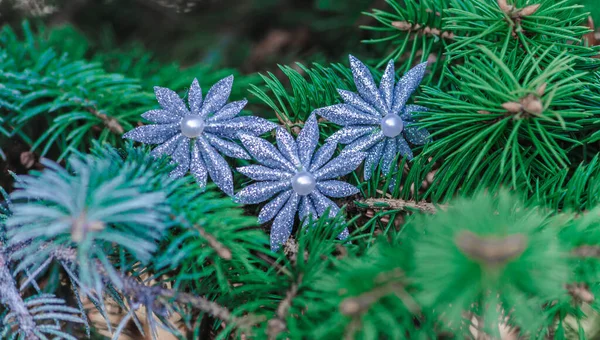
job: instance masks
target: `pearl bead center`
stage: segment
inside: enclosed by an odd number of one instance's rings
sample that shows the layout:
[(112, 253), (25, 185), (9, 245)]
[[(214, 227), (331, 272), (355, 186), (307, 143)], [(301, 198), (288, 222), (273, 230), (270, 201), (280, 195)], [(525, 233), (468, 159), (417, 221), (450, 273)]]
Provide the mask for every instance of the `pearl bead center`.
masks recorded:
[(383, 134), (387, 137), (396, 137), (402, 133), (404, 126), (402, 119), (397, 115), (391, 114), (384, 117), (381, 121), (381, 127)]
[(180, 125), (181, 131), (183, 135), (189, 138), (194, 138), (200, 136), (204, 130), (205, 126), (205, 122), (200, 116), (196, 115), (186, 115), (181, 121)]
[(304, 196), (310, 194), (315, 188), (317, 183), (315, 177), (310, 173), (306, 171), (301, 171), (296, 174), (291, 180), (292, 187), (295, 192), (300, 195)]

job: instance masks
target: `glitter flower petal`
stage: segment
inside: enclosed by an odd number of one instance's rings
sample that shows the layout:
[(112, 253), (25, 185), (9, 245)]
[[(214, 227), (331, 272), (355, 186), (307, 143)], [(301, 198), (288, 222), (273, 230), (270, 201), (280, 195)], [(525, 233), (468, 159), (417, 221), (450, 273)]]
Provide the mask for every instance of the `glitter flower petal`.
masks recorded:
[(421, 145), (426, 144), (430, 140), (430, 136), (429, 132), (425, 129), (414, 125), (410, 125), (406, 127), (404, 135), (409, 142), (416, 145)]
[(161, 124), (172, 124), (177, 123), (181, 120), (180, 116), (172, 114), (171, 112), (166, 110), (159, 109), (157, 110), (151, 110), (146, 112), (141, 116), (145, 119), (151, 122)]
[(359, 60), (350, 54), (349, 59), (355, 84), (358, 92), (365, 101), (371, 104), (380, 110), (384, 110), (385, 106), (380, 92), (376, 85), (370, 72), (366, 66)]
[(236, 138), (239, 133), (242, 132), (257, 136), (274, 129), (277, 125), (262, 118), (253, 116), (244, 116), (242, 117), (238, 117), (223, 121), (221, 120), (213, 122), (209, 120), (206, 126), (205, 131), (215, 134), (225, 136), (231, 138)]
[(180, 142), (173, 152), (172, 157), (172, 161), (178, 166), (169, 174), (173, 177), (180, 177), (184, 175), (188, 170), (190, 166), (190, 160), (189, 139), (184, 137), (182, 142)]
[(321, 216), (329, 209), (329, 217), (334, 217), (339, 211), (339, 207), (333, 203), (330, 199), (323, 195), (319, 190), (315, 190), (309, 195), (314, 204), (318, 214)]
[(370, 149), (364, 163), (364, 179), (369, 180), (375, 168), (382, 157), (385, 144), (383, 143), (377, 143), (374, 147)]
[(299, 167), (301, 164), (300, 159), (298, 153), (298, 148), (296, 143), (290, 133), (283, 128), (279, 126), (276, 133), (277, 147), (285, 157), (290, 160), (295, 167)]
[(189, 112), (184, 103), (177, 93), (167, 88), (155, 86), (154, 89), (157, 100), (163, 109), (173, 113), (178, 116), (182, 117), (190, 113)]
[(260, 138), (242, 135), (240, 139), (248, 151), (261, 164), (237, 168), (239, 172), (246, 175), (257, 182), (246, 187), (236, 194), (236, 201), (247, 204), (256, 204), (273, 198), (262, 208), (258, 218), (261, 224), (274, 218), (271, 233), (271, 247), (275, 252), (287, 239), (291, 233), (296, 213), (304, 223), (310, 214), (315, 219), (320, 217), (328, 208), (331, 216), (337, 214), (340, 209), (336, 204), (325, 196), (329, 194), (333, 197), (343, 197), (357, 193), (358, 189), (344, 182), (331, 179), (345, 175), (356, 169), (365, 156), (363, 152), (345, 153), (332, 159), (337, 143), (330, 141), (315, 152), (319, 137), (318, 125), (315, 116), (311, 115), (296, 140), (282, 127), (276, 133), (277, 147)]
[(361, 164), (364, 159), (366, 154), (361, 152), (347, 152), (332, 160), (318, 170), (314, 172), (314, 176), (319, 180), (324, 180), (342, 176), (346, 175), (353, 171)]
[(255, 136), (276, 128), (274, 124), (260, 117), (237, 117), (248, 101), (243, 100), (226, 104), (233, 84), (233, 76), (221, 80), (211, 87), (204, 99), (197, 78), (193, 81), (188, 92), (189, 111), (183, 100), (172, 90), (155, 86), (155, 94), (162, 109), (148, 111), (141, 116), (157, 124), (140, 126), (124, 134), (124, 138), (148, 144), (160, 144), (151, 152), (155, 157), (164, 154), (172, 156), (172, 161), (178, 165), (170, 176), (177, 177), (184, 176), (187, 172), (191, 172), (200, 186), (205, 188), (208, 175), (218, 187), (229, 195), (233, 195), (233, 182), (231, 169), (220, 153), (230, 157), (245, 159), (249, 159), (250, 155), (240, 146), (234, 142), (239, 134)]
[(397, 113), (401, 112), (403, 108), (412, 94), (418, 87), (422, 80), (425, 74), (427, 63), (422, 63), (413, 68), (406, 73), (400, 80), (395, 87), (394, 98), (391, 111)]
[(200, 112), (202, 105), (202, 91), (200, 87), (199, 83), (197, 79), (194, 79), (188, 93), (188, 100), (190, 108), (191, 113), (196, 115), (200, 114)]
[(345, 103), (350, 105), (356, 108), (361, 111), (372, 115), (377, 117), (381, 116), (379, 112), (369, 104), (362, 99), (358, 94), (349, 91), (338, 89), (338, 92), (342, 98)]
[(300, 221), (302, 221), (304, 227), (309, 221), (309, 219), (312, 214), (313, 218), (318, 215), (318, 214), (309, 196), (302, 196), (298, 210), (299, 217)]
[(334, 153), (337, 148), (337, 143), (335, 142), (328, 141), (314, 154), (311, 165), (308, 170), (312, 172), (320, 168), (328, 162), (332, 157)]
[(402, 113), (400, 117), (404, 120), (410, 122), (414, 121), (413, 113), (423, 112), (427, 112), (428, 110), (427, 108), (422, 106), (416, 105), (406, 105), (406, 106)]
[(163, 154), (167, 155), (171, 155), (184, 137), (183, 135), (179, 133), (168, 140), (150, 152), (154, 156), (159, 156)]
[(348, 145), (344, 150), (344, 152), (354, 152), (371, 149), (373, 146), (381, 142), (385, 143), (385, 137), (382, 131), (378, 131), (374, 133), (357, 139)]
[(412, 160), (414, 158), (413, 153), (405, 139), (401, 137), (399, 137), (397, 143), (397, 147), (401, 155), (405, 155), (408, 160)]
[(382, 172), (387, 174), (398, 166), (394, 161), (398, 155), (413, 159), (413, 154), (406, 140), (415, 145), (421, 145), (430, 141), (430, 134), (424, 129), (415, 124), (413, 113), (427, 112), (426, 108), (416, 105), (406, 105), (407, 101), (420, 84), (425, 74), (427, 63), (422, 63), (409, 70), (395, 85), (395, 73), (393, 61), (389, 61), (383, 75), (379, 87), (376, 87), (371, 74), (366, 66), (351, 55), (350, 62), (354, 79), (358, 94), (342, 90), (337, 90), (344, 103), (317, 109), (313, 112), (342, 127), (339, 131), (333, 134), (330, 139), (346, 146), (342, 153), (363, 151), (368, 153), (365, 164), (364, 179), (369, 179), (377, 164), (383, 161)]
[(258, 218), (259, 223), (265, 223), (273, 219), (282, 208), (291, 196), (293, 192), (292, 190), (288, 190), (283, 192), (264, 206), (259, 213)]
[(277, 193), (290, 187), (290, 180), (284, 180), (282, 181), (262, 182), (258, 182), (251, 185), (247, 186), (240, 191), (236, 195), (236, 202), (243, 204), (254, 204), (261, 203), (267, 200), (273, 196)]
[(273, 223), (271, 231), (270, 243), (272, 251), (277, 251), (281, 245), (285, 243), (291, 234), (293, 227), (293, 223), (300, 197), (297, 193), (293, 193), (285, 205), (277, 215)]
[(303, 128), (299, 134), (296, 141), (298, 145), (298, 151), (301, 163), (306, 167), (310, 161), (313, 156), (314, 151), (318, 143), (319, 137), (319, 133), (317, 120), (315, 115), (311, 115), (307, 120)]
[(192, 143), (192, 149), (190, 165), (190, 171), (198, 183), (201, 187), (205, 187), (207, 182), (208, 172), (206, 165), (202, 157), (201, 152), (199, 148), (198, 143)]
[(355, 107), (348, 104), (337, 104), (327, 107), (318, 109), (314, 112), (323, 117), (336, 124), (344, 126), (365, 124), (379, 124), (381, 118), (379, 117), (365, 114)]
[(327, 140), (335, 141), (342, 144), (346, 144), (350, 143), (358, 138), (362, 137), (375, 131), (375, 128), (371, 126), (364, 126), (358, 125), (356, 126), (352, 126), (341, 129), (330, 136)]
[(223, 107), (227, 101), (229, 97), (233, 83), (234, 77), (230, 76), (219, 81), (212, 86), (209, 90), (200, 111), (200, 117), (206, 118), (208, 115), (217, 111)]
[(231, 171), (225, 159), (219, 154), (214, 149), (204, 138), (198, 138), (197, 142), (208, 171), (210, 177), (216, 185), (228, 195), (233, 195), (233, 180)]
[(295, 169), (293, 165), (271, 144), (265, 140), (257, 137), (246, 135), (241, 135), (240, 140), (251, 155), (258, 161), (266, 166), (286, 171), (294, 171)]
[(244, 100), (232, 102), (226, 105), (219, 110), (211, 117), (209, 117), (208, 121), (211, 122), (221, 121), (231, 119), (237, 116), (245, 106), (247, 104), (247, 100)]
[(237, 168), (237, 171), (253, 180), (258, 181), (276, 181), (290, 178), (294, 175), (290, 172), (288, 172), (277, 169), (269, 168), (265, 166), (259, 165), (250, 165)]
[(395, 76), (394, 65), (393, 60), (390, 60), (382, 77), (379, 89), (382, 95), (386, 108), (386, 115), (392, 106), (394, 86)]
[(239, 145), (235, 143), (217, 137), (209, 133), (205, 133), (205, 137), (212, 146), (220, 152), (225, 155), (229, 157), (241, 159), (251, 159), (250, 155)]
[(318, 182), (317, 187), (320, 192), (327, 196), (337, 198), (345, 197), (353, 195), (358, 193), (360, 191), (356, 187), (345, 182), (334, 180), (330, 180), (326, 181)]
[(147, 144), (161, 144), (165, 142), (178, 133), (177, 128), (179, 124), (169, 124), (167, 125), (146, 125), (138, 127), (124, 134), (122, 138), (127, 138), (139, 142)]
[(384, 150), (382, 160), (382, 167), (385, 169), (389, 169), (391, 166), (397, 154), (397, 141), (394, 139), (387, 139), (386, 143), (383, 150)]

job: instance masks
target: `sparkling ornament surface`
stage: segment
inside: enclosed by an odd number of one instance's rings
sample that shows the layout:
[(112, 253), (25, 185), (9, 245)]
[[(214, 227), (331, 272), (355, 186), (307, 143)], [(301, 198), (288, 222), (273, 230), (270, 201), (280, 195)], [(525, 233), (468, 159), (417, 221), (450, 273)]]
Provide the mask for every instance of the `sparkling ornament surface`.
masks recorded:
[[(285, 128), (278, 128), (276, 136), (277, 147), (263, 139), (241, 134), (240, 139), (247, 150), (260, 164), (241, 167), (237, 170), (257, 182), (247, 186), (237, 193), (235, 198), (238, 203), (247, 204), (254, 204), (268, 201), (261, 210), (258, 217), (260, 224), (273, 220), (270, 238), (272, 250), (276, 251), (285, 243), (291, 234), (296, 214), (306, 224), (311, 216), (315, 219), (324, 215), (329, 210), (329, 216), (334, 216), (341, 210), (329, 197), (345, 197), (358, 193), (358, 189), (347, 183), (334, 179), (348, 174), (356, 169), (366, 156), (363, 152), (348, 152), (332, 159), (337, 146), (337, 142), (328, 142), (317, 150), (319, 133), (316, 115), (311, 115), (295, 140)], [(338, 237), (343, 238), (348, 237), (348, 231), (344, 230)]]
[(431, 139), (428, 131), (415, 125), (414, 113), (420, 113), (428, 111), (425, 107), (414, 105), (406, 105), (413, 93), (418, 87), (424, 76), (427, 64), (423, 63), (416, 66), (410, 70), (396, 83), (394, 65), (392, 59), (388, 64), (378, 87), (368, 68), (361, 62), (353, 56), (349, 56), (354, 82), (357, 89), (357, 93), (341, 90), (337, 90), (344, 102), (343, 103), (317, 109), (313, 112), (342, 127), (327, 140), (347, 145), (342, 152), (353, 152), (362, 151), (367, 153), (365, 164), (364, 179), (367, 180), (371, 177), (376, 166), (382, 162), (382, 173), (387, 174), (398, 166), (393, 162), (398, 153), (410, 160), (414, 157), (408, 142), (415, 145), (423, 145)]
[(154, 87), (155, 93), (161, 109), (146, 112), (141, 116), (154, 124), (140, 126), (126, 133), (123, 137), (142, 143), (159, 145), (151, 152), (156, 156), (167, 154), (177, 166), (171, 173), (171, 177), (181, 177), (190, 172), (201, 187), (205, 187), (209, 177), (219, 188), (229, 195), (233, 195), (233, 178), (231, 170), (223, 155), (236, 158), (251, 159), (247, 152), (235, 142), (239, 133), (250, 135), (259, 135), (274, 129), (276, 125), (262, 118), (250, 116), (240, 117), (238, 115), (246, 104), (246, 100), (227, 103), (233, 83), (233, 75), (219, 81), (212, 86), (204, 99), (198, 82), (195, 78), (188, 93), (189, 109), (176, 92), (162, 87)]
[(392, 138), (397, 136), (401, 134), (403, 130), (404, 126), (402, 119), (396, 115), (392, 114), (383, 118), (380, 125), (383, 133), (386, 137), (390, 137)]
[(299, 195), (304, 196), (310, 194), (315, 188), (317, 184), (315, 177), (310, 173), (306, 171), (303, 171), (298, 173), (292, 178), (291, 182), (293, 190)]
[(205, 121), (198, 115), (191, 115), (186, 115), (181, 121), (180, 125), (181, 131), (183, 135), (189, 138), (195, 138), (199, 136), (203, 133), (205, 126)]

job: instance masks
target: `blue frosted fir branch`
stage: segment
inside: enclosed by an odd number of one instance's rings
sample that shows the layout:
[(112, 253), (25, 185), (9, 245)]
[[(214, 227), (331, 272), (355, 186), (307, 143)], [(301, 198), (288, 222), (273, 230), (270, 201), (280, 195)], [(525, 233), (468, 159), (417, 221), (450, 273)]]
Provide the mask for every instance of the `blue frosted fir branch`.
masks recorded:
[(411, 161), (414, 155), (408, 142), (417, 145), (423, 145), (431, 139), (428, 131), (415, 125), (414, 113), (426, 112), (427, 108), (416, 105), (406, 105), (413, 92), (417, 89), (425, 74), (427, 63), (420, 64), (410, 70), (396, 83), (394, 65), (390, 59), (379, 86), (377, 87), (369, 70), (360, 60), (350, 55), (350, 63), (354, 80), (358, 93), (337, 89), (344, 103), (317, 109), (313, 112), (342, 127), (340, 130), (329, 137), (327, 141), (333, 141), (345, 145), (343, 153), (362, 151), (367, 153), (364, 169), (364, 179), (367, 180), (372, 176), (374, 167), (382, 161), (382, 173), (387, 174), (398, 166), (393, 164), (398, 153)]
[(203, 99), (202, 91), (196, 78), (194, 80), (188, 93), (189, 109), (182, 99), (172, 90), (161, 87), (154, 87), (156, 97), (162, 109), (145, 112), (142, 117), (156, 124), (140, 126), (126, 133), (123, 137), (147, 144), (155, 144), (160, 145), (152, 151), (152, 155), (168, 154), (177, 166), (171, 173), (171, 177), (181, 177), (190, 171), (201, 188), (206, 186), (208, 176), (222, 190), (229, 195), (234, 194), (232, 172), (222, 155), (235, 158), (250, 159), (248, 153), (234, 141), (239, 133), (257, 136), (276, 128), (276, 124), (255, 116), (238, 116), (248, 100), (237, 101), (226, 104), (230, 95), (234, 77), (230, 76), (214, 84)]
[[(244, 188), (236, 194), (235, 199), (240, 204), (257, 204), (272, 199), (261, 210), (258, 217), (260, 224), (274, 219), (270, 236), (271, 249), (276, 252), (287, 240), (291, 234), (296, 214), (306, 223), (310, 214), (315, 218), (322, 216), (327, 210), (332, 218), (341, 210), (329, 197), (337, 198), (350, 196), (359, 192), (357, 188), (347, 183), (334, 179), (348, 174), (356, 169), (362, 162), (366, 155), (362, 152), (347, 152), (331, 160), (338, 144), (333, 141), (327, 143), (317, 150), (319, 130), (315, 115), (311, 115), (298, 135), (296, 140), (282, 127), (278, 128), (276, 134), (277, 148), (266, 140), (249, 135), (240, 135), (240, 141), (259, 165), (251, 165), (237, 168), (238, 172), (257, 182)], [(338, 237), (342, 240), (348, 236), (348, 230), (344, 230)]]

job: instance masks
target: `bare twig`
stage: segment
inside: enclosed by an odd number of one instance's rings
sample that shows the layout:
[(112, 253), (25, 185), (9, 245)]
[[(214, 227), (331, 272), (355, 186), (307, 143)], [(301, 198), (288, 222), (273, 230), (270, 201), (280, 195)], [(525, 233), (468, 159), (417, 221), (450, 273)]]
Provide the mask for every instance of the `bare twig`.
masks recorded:
[(18, 321), (18, 327), (24, 335), (24, 338), (28, 340), (36, 340), (40, 338), (34, 333), (36, 326), (33, 318), (25, 304), (16, 286), (16, 283), (9, 270), (9, 263), (6, 254), (0, 249), (0, 302), (6, 305), (15, 316)]
[(447, 205), (435, 205), (431, 203), (422, 201), (418, 202), (407, 200), (398, 199), (378, 198), (371, 198), (364, 200), (356, 202), (359, 205), (365, 206), (369, 209), (380, 210), (419, 210), (426, 213), (434, 213), (438, 211), (438, 208), (444, 210), (446, 209)]

